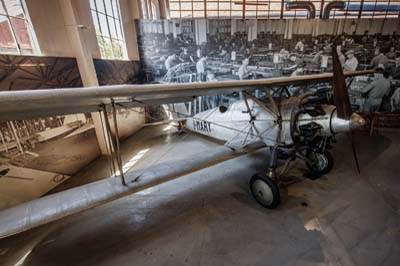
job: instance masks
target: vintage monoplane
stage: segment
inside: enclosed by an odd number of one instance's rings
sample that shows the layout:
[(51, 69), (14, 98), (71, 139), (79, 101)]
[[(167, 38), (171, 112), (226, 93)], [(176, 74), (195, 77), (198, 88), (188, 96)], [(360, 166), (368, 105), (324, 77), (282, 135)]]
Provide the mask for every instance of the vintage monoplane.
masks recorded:
[[(15, 234), (85, 210), (198, 170), (248, 153), (251, 144), (258, 143), (269, 148), (267, 173), (259, 173), (250, 178), (250, 189), (257, 202), (268, 208), (276, 208), (280, 201), (280, 178), (291, 161), (297, 158), (303, 159), (314, 174), (323, 175), (332, 168), (334, 158), (327, 152), (332, 137), (338, 133), (349, 132), (364, 125), (364, 119), (357, 114), (352, 112), (348, 96), (345, 78), (372, 73), (369, 71), (343, 72), (334, 48), (333, 58), (334, 72), (314, 75), (255, 80), (197, 83), (104, 86), (100, 87), (0, 92), (0, 120), (5, 121), (74, 113), (101, 112), (105, 113), (106, 134), (120, 174), (118, 178), (112, 177), (43, 197), (0, 211), (0, 238)], [(229, 148), (203, 156), (157, 165), (139, 172), (135, 171), (124, 174), (119, 150), (118, 129), (117, 119), (113, 119), (113, 126), (108, 119), (107, 112), (115, 113), (117, 108), (126, 108), (192, 101), (197, 96), (230, 94), (239, 93), (243, 98), (229, 106), (220, 106), (177, 121), (182, 128), (224, 141)], [(326, 104), (326, 92), (306, 93), (298, 97), (283, 97), (284, 93), (280, 93), (281, 97), (274, 98), (279, 91), (285, 91), (286, 86), (331, 83), (333, 79), (333, 105)], [(279, 159), (285, 159), (284, 168), (278, 175), (276, 170)], [(114, 125), (116, 134), (112, 135), (111, 129)], [(256, 98), (253, 93), (256, 89), (255, 95), (265, 95)]]

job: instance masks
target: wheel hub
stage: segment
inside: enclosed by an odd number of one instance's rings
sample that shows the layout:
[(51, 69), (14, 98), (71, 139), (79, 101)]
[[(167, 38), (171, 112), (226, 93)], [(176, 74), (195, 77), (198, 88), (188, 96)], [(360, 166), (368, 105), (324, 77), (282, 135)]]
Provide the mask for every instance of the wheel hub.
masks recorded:
[(266, 205), (270, 205), (273, 201), (273, 193), (271, 189), (264, 181), (260, 180), (256, 180), (253, 184), (253, 190), (256, 198), (261, 202)]
[(328, 159), (322, 154), (318, 153), (314, 153), (312, 157), (313, 157), (312, 160), (313, 161), (312, 165), (314, 169), (318, 171), (323, 171), (327, 166), (328, 168)]

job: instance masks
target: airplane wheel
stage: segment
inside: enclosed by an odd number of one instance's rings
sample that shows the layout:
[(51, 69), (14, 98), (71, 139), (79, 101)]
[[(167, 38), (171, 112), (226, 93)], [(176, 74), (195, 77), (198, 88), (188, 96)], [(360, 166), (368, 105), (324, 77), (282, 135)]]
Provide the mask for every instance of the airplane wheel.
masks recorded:
[(306, 162), (307, 167), (308, 167), (312, 174), (313, 174), (317, 176), (321, 176), (328, 173), (332, 170), (334, 162), (334, 160), (332, 156), (329, 152), (325, 151), (323, 152), (312, 152), (307, 156), (308, 160)]
[(257, 202), (261, 205), (266, 208), (273, 209), (279, 205), (280, 201), (280, 194), (279, 189), (276, 183), (272, 179), (268, 177), (264, 174), (255, 174), (250, 181), (250, 189), (253, 196)]

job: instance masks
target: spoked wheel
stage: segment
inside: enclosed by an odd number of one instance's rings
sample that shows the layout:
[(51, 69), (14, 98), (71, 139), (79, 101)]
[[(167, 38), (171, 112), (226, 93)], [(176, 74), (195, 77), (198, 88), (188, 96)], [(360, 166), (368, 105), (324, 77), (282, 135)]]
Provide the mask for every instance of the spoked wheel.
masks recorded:
[(279, 189), (276, 183), (272, 179), (268, 177), (264, 174), (255, 174), (250, 181), (250, 186), (251, 192), (256, 201), (261, 205), (266, 208), (273, 209), (279, 205), (280, 201), (280, 194)]
[(307, 155), (307, 159), (306, 164), (309, 169), (311, 173), (317, 176), (321, 176), (330, 172), (333, 167), (333, 165), (334, 161), (332, 156), (329, 152), (325, 151), (323, 152), (311, 152)]

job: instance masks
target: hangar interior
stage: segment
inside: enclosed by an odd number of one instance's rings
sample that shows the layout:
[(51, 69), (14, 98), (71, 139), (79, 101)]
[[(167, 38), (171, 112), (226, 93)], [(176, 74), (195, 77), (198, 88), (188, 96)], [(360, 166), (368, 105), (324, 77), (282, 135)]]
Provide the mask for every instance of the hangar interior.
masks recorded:
[(400, 265), (400, 183), (398, 179), (400, 138), (400, 1), (354, 0), (337, 1), (239, 0), (0, 0), (0, 265), (379, 265)]

